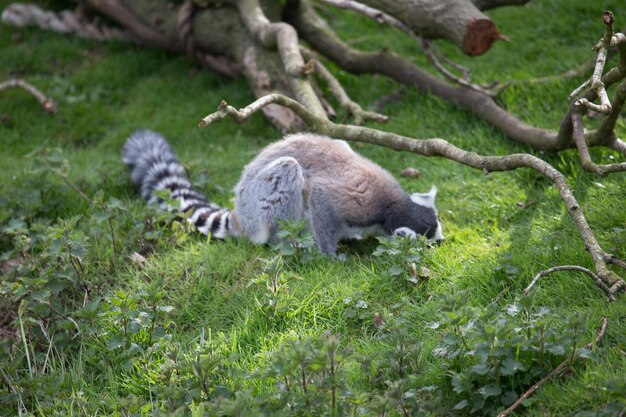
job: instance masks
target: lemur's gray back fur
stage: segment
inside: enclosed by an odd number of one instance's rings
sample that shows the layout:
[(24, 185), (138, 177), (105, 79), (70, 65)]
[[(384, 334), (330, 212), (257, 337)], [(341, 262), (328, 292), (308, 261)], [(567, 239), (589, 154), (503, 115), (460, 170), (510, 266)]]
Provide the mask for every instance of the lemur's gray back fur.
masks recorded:
[(194, 224), (201, 233), (210, 235), (220, 238), (237, 234), (236, 229), (232, 224), (230, 211), (221, 208), (216, 204), (208, 202), (205, 197), (194, 190), (186, 177), (184, 168), (177, 159), (167, 141), (158, 133), (147, 130), (141, 130), (133, 133), (127, 140), (122, 151), (122, 160), (130, 170), (133, 183), (139, 187), (142, 197), (150, 203), (162, 203), (157, 192), (163, 190), (169, 190), (171, 199), (178, 200), (180, 204), (180, 212), (186, 212), (191, 211), (188, 221)]
[(202, 232), (220, 238), (230, 235), (242, 234), (255, 243), (274, 242), (278, 228), (277, 220), (307, 220), (321, 253), (335, 255), (338, 240), (374, 234), (422, 234), (433, 241), (443, 239), (434, 202), (436, 187), (428, 193), (409, 195), (402, 190), (393, 176), (379, 166), (355, 153), (345, 142), (311, 134), (292, 135), (268, 146), (246, 166), (236, 187), (235, 209), (230, 212), (210, 203), (201, 195), (194, 191), (185, 176), (183, 167), (177, 160), (167, 142), (157, 133), (149, 131), (138, 131), (129, 138), (123, 150), (123, 160), (131, 170), (133, 180), (140, 188), (143, 197), (150, 202), (158, 202), (157, 190), (169, 189), (173, 198), (180, 200), (182, 211), (192, 210), (190, 220)]
[(268, 146), (251, 162), (246, 166), (236, 189), (235, 211), (243, 234), (260, 243), (270, 241), (276, 230), (276, 222), (269, 219), (307, 219), (320, 250), (327, 254), (335, 254), (338, 240), (366, 234), (387, 234), (400, 233), (423, 234), (434, 241), (443, 239), (434, 203), (436, 188), (427, 194), (409, 195), (403, 191), (393, 176), (376, 164), (355, 153), (345, 142), (311, 134), (296, 134)]

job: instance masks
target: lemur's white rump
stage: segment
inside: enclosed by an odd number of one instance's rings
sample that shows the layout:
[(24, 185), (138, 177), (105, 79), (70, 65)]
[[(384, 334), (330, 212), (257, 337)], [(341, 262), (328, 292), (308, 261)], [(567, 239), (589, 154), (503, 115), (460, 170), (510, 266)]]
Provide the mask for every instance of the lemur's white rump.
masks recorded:
[(163, 137), (153, 131), (137, 131), (128, 139), (123, 151), (123, 160), (130, 169), (133, 180), (140, 188), (143, 197), (150, 202), (160, 201), (154, 191), (170, 189), (171, 198), (180, 200), (181, 211), (191, 211), (189, 219), (200, 232), (220, 238), (242, 234), (255, 243), (274, 242), (278, 230), (277, 219), (294, 221), (305, 219), (314, 235), (318, 247), (324, 254), (335, 254), (338, 240), (383, 234), (425, 235), (429, 240), (442, 240), (443, 236), (435, 205), (436, 187), (431, 188), (428, 193), (411, 195), (404, 192), (393, 176), (376, 164), (354, 152), (346, 142), (311, 134), (295, 134), (267, 146), (244, 168), (241, 178), (235, 189), (235, 207), (233, 211), (222, 209), (192, 189), (182, 166)]

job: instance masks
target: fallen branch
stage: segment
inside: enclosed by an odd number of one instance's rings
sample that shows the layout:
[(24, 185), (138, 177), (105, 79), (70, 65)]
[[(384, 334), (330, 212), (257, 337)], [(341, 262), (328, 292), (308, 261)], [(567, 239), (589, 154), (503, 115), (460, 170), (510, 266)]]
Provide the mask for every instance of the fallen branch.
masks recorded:
[(573, 265), (563, 265), (550, 268), (539, 272), (536, 275), (528, 286), (523, 290), (523, 294), (527, 295), (529, 292), (538, 281), (542, 277), (558, 271), (577, 271), (582, 272), (590, 276), (594, 281), (599, 288), (606, 294), (610, 302), (616, 301), (614, 295), (609, 287), (594, 273), (588, 269), (581, 266)]
[(576, 98), (584, 91), (589, 88), (594, 91), (600, 100), (600, 105), (595, 104), (585, 98), (581, 98), (574, 103), (579, 106), (584, 106), (597, 112), (607, 114), (611, 112), (611, 103), (606, 92), (605, 86), (601, 79), (606, 61), (609, 48), (617, 42), (617, 38), (613, 41), (614, 31), (614, 15), (609, 11), (605, 11), (603, 15), (603, 21), (605, 25), (605, 33), (603, 38), (594, 47), (597, 51), (597, 55), (595, 67), (592, 76), (570, 94), (570, 100)]
[(316, 74), (325, 82), (331, 93), (339, 103), (354, 119), (354, 124), (360, 125), (365, 121), (370, 120), (381, 123), (388, 122), (388, 117), (378, 113), (364, 110), (359, 104), (355, 102), (349, 97), (340, 83), (334, 76), (314, 55), (311, 51), (301, 48), (304, 56), (308, 59), (312, 60)]
[[(453, 62), (441, 54), (430, 40), (422, 39), (422, 50), (433, 66), (445, 77), (454, 83), (481, 93), (491, 97), (495, 97), (496, 93), (476, 84), (470, 82), (469, 70), (458, 64)], [(463, 75), (462, 77), (458, 77), (451, 72), (443, 65), (442, 61), (455, 68), (460, 71)]]
[[(401, 57), (386, 50), (367, 52), (352, 48), (338, 37), (323, 18), (305, 1), (300, 1), (298, 7), (293, 9), (286, 17), (298, 30), (301, 35), (316, 51), (330, 59), (346, 70), (358, 74), (366, 73), (383, 74), (405, 85), (417, 88), (420, 92), (431, 94), (459, 105), (493, 126), (513, 140), (530, 146), (538, 150), (551, 151), (558, 151), (575, 146), (572, 137), (571, 115), (567, 112), (563, 118), (558, 131), (539, 128), (524, 123), (519, 118), (500, 107), (489, 95), (470, 89), (454, 86), (441, 80)], [(602, 77), (605, 89), (623, 80), (626, 76), (626, 42), (617, 40), (622, 39), (616, 35), (616, 41), (619, 51), (619, 63)], [(591, 146), (623, 146), (609, 144), (613, 138), (589, 132), (585, 135)], [(592, 101), (596, 98), (595, 92), (591, 90), (583, 93), (583, 98)]]
[(610, 164), (595, 164), (591, 158), (584, 135), (584, 127), (582, 119), (582, 105), (574, 103), (574, 108), (571, 113), (573, 132), (573, 138), (578, 149), (582, 167), (587, 171), (592, 172), (602, 177), (603, 177), (610, 173), (615, 172), (626, 171), (626, 162)]
[(2, 13), (2, 21), (9, 25), (17, 27), (36, 26), (42, 29), (65, 34), (73, 33), (80, 37), (102, 41), (115, 39), (118, 40), (131, 40), (131, 36), (129, 32), (121, 30), (117, 28), (104, 25), (97, 21), (90, 22), (85, 19), (83, 15), (83, 9), (79, 6), (76, 11), (65, 10), (58, 13), (44, 10), (33, 4), (14, 3), (6, 7)]
[(325, 112), (309, 81), (305, 63), (300, 51), (297, 32), (292, 26), (284, 23), (271, 23), (264, 13), (258, 0), (237, 0), (236, 4), (244, 24), (255, 38), (266, 48), (276, 48), (279, 54), (292, 91), (296, 99), (313, 112), (325, 117)]
[[(453, 82), (460, 85), (491, 96), (495, 96), (495, 94), (476, 84), (470, 82), (469, 70), (466, 68), (450, 60), (441, 54), (430, 40), (420, 37), (410, 28), (401, 21), (390, 15), (382, 11), (352, 0), (319, 0), (325, 3), (340, 8), (354, 11), (370, 18), (381, 24), (385, 24), (400, 30), (413, 39), (431, 63), (444, 77)], [(461, 78), (455, 75), (445, 67), (444, 62), (462, 73)], [(499, 36), (503, 39), (506, 37)]]
[[(573, 356), (569, 356), (548, 374), (532, 386), (525, 392), (508, 408), (497, 415), (497, 417), (506, 417), (518, 408), (524, 400), (528, 398), (541, 386), (552, 379), (560, 375), (563, 370), (573, 361)], [(608, 321), (604, 316), (601, 321), (601, 327), (595, 339), (595, 345), (598, 345), (603, 338), (605, 334)], [(591, 350), (594, 346), (594, 341), (584, 347)]]
[[(626, 81), (622, 81), (616, 91), (612, 101), (612, 110), (602, 121), (600, 127), (592, 135), (598, 137), (597, 143), (604, 140), (609, 147), (616, 140), (614, 130), (623, 108), (626, 101)], [(593, 140), (592, 136), (589, 140)]]
[(39, 102), (41, 106), (43, 111), (50, 113), (56, 113), (58, 110), (58, 106), (55, 100), (48, 97), (33, 85), (23, 80), (19, 79), (13, 79), (0, 83), (0, 91), (7, 90), (13, 88), (20, 88), (28, 92), (36, 98)]
[(603, 283), (617, 291), (626, 285), (621, 277), (607, 267), (608, 254), (602, 249), (589, 226), (584, 215), (563, 174), (546, 162), (529, 154), (515, 154), (504, 156), (485, 156), (463, 150), (442, 139), (436, 138), (418, 140), (392, 133), (360, 126), (336, 124), (307, 110), (303, 105), (294, 100), (280, 94), (273, 94), (261, 98), (242, 109), (238, 110), (222, 101), (217, 111), (206, 116), (198, 124), (203, 127), (230, 116), (238, 122), (246, 120), (249, 116), (270, 104), (277, 104), (289, 108), (303, 120), (311, 131), (341, 139), (373, 144), (399, 151), (406, 151), (426, 156), (440, 156), (483, 171), (486, 174), (493, 171), (508, 171), (524, 167), (533, 169), (548, 178), (557, 188), (572, 220), (576, 226), (592, 258), (596, 269), (595, 273)]

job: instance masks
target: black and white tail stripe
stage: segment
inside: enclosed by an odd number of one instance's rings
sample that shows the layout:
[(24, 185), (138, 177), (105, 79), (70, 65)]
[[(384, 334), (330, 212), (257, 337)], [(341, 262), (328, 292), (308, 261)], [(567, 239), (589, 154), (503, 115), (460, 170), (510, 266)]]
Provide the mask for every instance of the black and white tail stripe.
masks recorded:
[(122, 151), (122, 159), (131, 172), (132, 181), (140, 190), (142, 197), (149, 203), (160, 203), (164, 209), (172, 209), (159, 198), (156, 191), (170, 189), (170, 198), (180, 202), (180, 212), (192, 212), (187, 221), (195, 225), (196, 229), (206, 235), (210, 234), (214, 237), (221, 238), (238, 234), (230, 211), (210, 202), (202, 195), (194, 190), (186, 177), (184, 168), (177, 159), (171, 148), (163, 136), (150, 130), (141, 130), (133, 133), (127, 140)]

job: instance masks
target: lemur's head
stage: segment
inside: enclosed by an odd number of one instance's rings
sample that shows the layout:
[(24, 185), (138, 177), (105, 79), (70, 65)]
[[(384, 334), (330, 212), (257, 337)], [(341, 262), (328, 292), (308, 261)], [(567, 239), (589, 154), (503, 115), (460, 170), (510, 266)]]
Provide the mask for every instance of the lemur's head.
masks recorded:
[(415, 193), (410, 196), (410, 202), (407, 202), (407, 206), (401, 216), (398, 216), (395, 227), (393, 229), (393, 235), (408, 236), (424, 235), (428, 242), (441, 243), (444, 239), (442, 232), (442, 228), (435, 205), (435, 200), (437, 189), (433, 184), (428, 193)]

